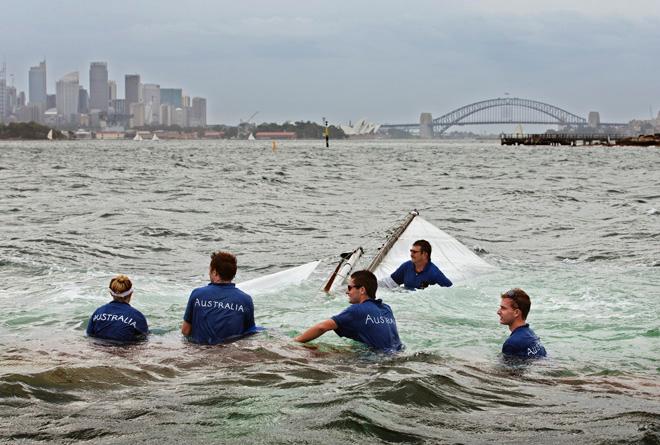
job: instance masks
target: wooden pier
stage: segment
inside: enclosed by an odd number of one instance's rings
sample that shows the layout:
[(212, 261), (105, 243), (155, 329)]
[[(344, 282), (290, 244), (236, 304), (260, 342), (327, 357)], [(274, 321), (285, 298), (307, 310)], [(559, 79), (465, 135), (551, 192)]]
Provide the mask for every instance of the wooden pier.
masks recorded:
[(550, 133), (548, 134), (500, 134), (501, 145), (543, 145), (558, 146), (562, 145), (571, 146), (605, 145), (609, 146), (618, 145), (617, 142), (625, 139), (625, 135), (615, 134), (574, 134)]

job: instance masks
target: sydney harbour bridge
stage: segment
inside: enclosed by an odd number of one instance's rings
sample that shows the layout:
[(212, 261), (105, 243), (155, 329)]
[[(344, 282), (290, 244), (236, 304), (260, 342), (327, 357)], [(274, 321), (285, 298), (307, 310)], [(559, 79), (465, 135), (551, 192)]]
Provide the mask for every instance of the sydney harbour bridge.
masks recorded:
[(505, 97), (486, 100), (469, 104), (456, 109), (434, 119), (430, 113), (421, 113), (420, 122), (412, 124), (387, 124), (381, 125), (381, 129), (392, 129), (410, 132), (419, 132), (420, 137), (425, 138), (442, 135), (452, 126), (481, 125), (494, 124), (540, 124), (579, 127), (611, 127), (620, 126), (626, 124), (600, 123), (598, 113), (590, 113), (589, 120), (553, 105), (533, 100), (511, 97)]

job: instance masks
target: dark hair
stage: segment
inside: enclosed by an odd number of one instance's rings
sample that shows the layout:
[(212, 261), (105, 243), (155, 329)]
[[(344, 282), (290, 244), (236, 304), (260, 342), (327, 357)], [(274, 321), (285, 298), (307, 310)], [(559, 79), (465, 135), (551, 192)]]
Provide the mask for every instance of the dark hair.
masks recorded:
[(364, 287), (369, 298), (375, 299), (376, 295), (376, 291), (378, 286), (378, 282), (376, 277), (371, 271), (365, 270), (361, 270), (355, 272), (350, 275), (356, 287)]
[(431, 245), (428, 241), (421, 239), (423, 240), (418, 240), (413, 243), (413, 246), (417, 246), (420, 247), (421, 251), (427, 253), (429, 258), (429, 262), (431, 259), (431, 255), (432, 249)]
[(220, 251), (212, 253), (210, 266), (219, 276), (224, 281), (231, 281), (235, 277), (237, 270), (237, 259), (233, 254), (223, 251)]
[(529, 312), (531, 307), (531, 303), (530, 298), (526, 292), (519, 288), (514, 288), (502, 294), (500, 298), (507, 298), (511, 300), (513, 305), (514, 309), (518, 309), (521, 311), (523, 320), (525, 320)]

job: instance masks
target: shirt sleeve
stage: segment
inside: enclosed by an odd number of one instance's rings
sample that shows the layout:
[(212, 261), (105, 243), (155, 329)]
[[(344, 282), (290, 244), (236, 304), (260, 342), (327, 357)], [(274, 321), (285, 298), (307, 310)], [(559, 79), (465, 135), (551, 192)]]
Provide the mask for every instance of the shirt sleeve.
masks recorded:
[(401, 285), (404, 281), (404, 267), (406, 263), (404, 263), (399, 266), (396, 271), (391, 274), (390, 277), (397, 285)]
[(378, 280), (378, 288), (395, 288), (399, 286), (391, 277), (392, 276), (387, 276), (382, 279), (383, 280)]
[(443, 287), (451, 287), (453, 283), (447, 278), (439, 268), (438, 269), (437, 267), (435, 276), (436, 284), (437, 284)]
[(137, 324), (136, 322), (137, 330), (140, 332), (145, 335), (147, 335), (149, 331), (147, 321), (143, 314), (140, 314), (140, 315), (139, 319)]
[(189, 298), (185, 312), (183, 318), (183, 320), (189, 323), (192, 323), (193, 302), (193, 297), (191, 293), (191, 295)]
[(339, 314), (330, 318), (337, 324), (339, 330), (346, 326), (350, 325), (355, 318), (356, 312), (354, 308), (355, 305), (351, 305)]

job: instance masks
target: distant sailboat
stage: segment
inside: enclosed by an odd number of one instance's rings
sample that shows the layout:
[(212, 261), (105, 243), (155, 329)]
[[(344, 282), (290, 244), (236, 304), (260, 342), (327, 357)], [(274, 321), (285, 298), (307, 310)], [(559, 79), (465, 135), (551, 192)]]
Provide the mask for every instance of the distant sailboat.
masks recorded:
[(255, 140), (255, 138), (253, 134), (254, 133), (250, 133), (247, 139), (250, 140)]
[(46, 140), (53, 140), (53, 131), (51, 128), (48, 133), (46, 138), (48, 139)]
[(132, 139), (135, 141), (142, 141), (143, 139), (140, 134), (136, 132), (136, 134), (134, 138)]
[(152, 141), (156, 141), (160, 140), (156, 134), (154, 133), (151, 139)]

